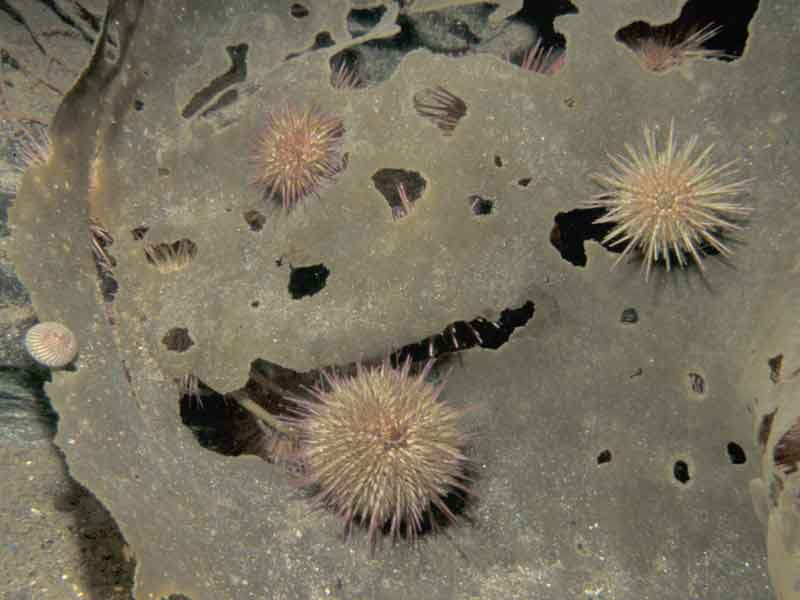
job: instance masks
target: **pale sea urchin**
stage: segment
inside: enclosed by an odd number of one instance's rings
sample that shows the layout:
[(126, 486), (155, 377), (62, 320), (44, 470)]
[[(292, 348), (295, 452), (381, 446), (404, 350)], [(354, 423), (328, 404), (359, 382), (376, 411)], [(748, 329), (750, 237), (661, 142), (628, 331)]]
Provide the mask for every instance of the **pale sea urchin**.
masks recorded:
[(343, 168), (341, 145), (345, 131), (342, 118), (322, 112), (318, 107), (313, 105), (303, 110), (290, 104), (268, 113), (252, 159), (257, 169), (255, 183), (263, 188), (269, 200), (278, 200), (287, 211), (308, 195), (317, 193), (323, 182), (333, 179)]
[(348, 537), (355, 522), (367, 526), (370, 545), (373, 549), (384, 529), (395, 539), (401, 535), (413, 543), (434, 509), (452, 523), (456, 517), (444, 500), (451, 493), (469, 493), (464, 468), (469, 461), (463, 452), (469, 437), (458, 427), (462, 412), (451, 407), (439, 399), (444, 383), (434, 385), (426, 380), (433, 363), (429, 361), (418, 375), (411, 374), (411, 363), (408, 359), (399, 369), (394, 369), (385, 361), (377, 367), (358, 366), (353, 376), (325, 373), (323, 382), (311, 390), (312, 399), (296, 401), (301, 414), (290, 422), (298, 434), (305, 477), (301, 485), (315, 490), (314, 501), (318, 506), (333, 509), (345, 522), (345, 530)]
[(687, 255), (703, 270), (702, 255), (704, 245), (728, 256), (732, 251), (720, 240), (719, 235), (742, 229), (736, 221), (748, 215), (752, 209), (730, 199), (746, 190), (751, 180), (730, 180), (736, 160), (715, 166), (708, 158), (713, 145), (692, 157), (699, 138), (693, 135), (680, 150), (675, 142), (674, 123), (671, 122), (664, 149), (657, 148), (655, 131), (644, 126), (645, 149), (641, 152), (626, 144), (628, 156), (608, 156), (614, 166), (609, 174), (596, 174), (592, 177), (607, 189), (584, 204), (588, 208), (605, 207), (607, 213), (593, 222), (600, 224), (613, 223), (614, 227), (602, 240), (603, 244), (626, 245), (614, 266), (636, 248), (644, 254), (643, 270), (647, 280), (654, 263), (663, 259), (669, 272), (673, 257), (680, 267), (688, 266)]
[(71, 330), (62, 324), (55, 322), (43, 322), (35, 325), (26, 333), (24, 345), (31, 357), (39, 363), (50, 368), (62, 368), (72, 362), (76, 357), (78, 349), (77, 339)]

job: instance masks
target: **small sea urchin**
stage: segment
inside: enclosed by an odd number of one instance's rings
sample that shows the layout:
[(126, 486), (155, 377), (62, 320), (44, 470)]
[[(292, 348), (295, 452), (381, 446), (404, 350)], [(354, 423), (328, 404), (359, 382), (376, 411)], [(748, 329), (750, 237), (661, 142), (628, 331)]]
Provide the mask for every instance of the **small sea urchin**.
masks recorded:
[(66, 366), (74, 360), (78, 351), (77, 339), (71, 330), (61, 323), (53, 322), (42, 322), (33, 326), (26, 334), (24, 343), (27, 351), (35, 361), (49, 368), (61, 368)]
[(468, 460), (462, 452), (468, 438), (459, 428), (460, 412), (439, 400), (443, 384), (435, 385), (427, 381), (432, 360), (416, 375), (410, 374), (411, 364), (408, 359), (400, 369), (393, 369), (386, 361), (378, 367), (358, 367), (354, 376), (325, 373), (323, 384), (311, 390), (313, 400), (297, 400), (302, 415), (291, 423), (298, 432), (306, 477), (305, 486), (316, 490), (315, 503), (333, 510), (343, 518), (348, 536), (355, 521), (367, 526), (370, 544), (373, 548), (385, 527), (393, 538), (403, 535), (413, 542), (422, 529), (425, 518), (434, 508), (450, 522), (456, 518), (444, 500), (450, 493), (468, 492), (464, 468)]
[(655, 132), (648, 127), (644, 127), (645, 151), (639, 151), (626, 144), (629, 157), (609, 156), (613, 166), (610, 174), (592, 176), (607, 190), (584, 204), (588, 208), (606, 208), (607, 213), (594, 223), (613, 223), (614, 227), (603, 239), (603, 244), (626, 245), (615, 265), (636, 248), (644, 254), (643, 270), (647, 280), (654, 263), (663, 260), (669, 272), (673, 258), (681, 268), (688, 265), (687, 254), (703, 269), (701, 254), (705, 245), (726, 256), (730, 254), (729, 248), (719, 239), (719, 235), (742, 229), (735, 221), (749, 214), (752, 210), (730, 199), (746, 190), (750, 180), (730, 180), (736, 160), (718, 166), (710, 162), (709, 155), (713, 145), (692, 157), (699, 138), (695, 135), (680, 149), (676, 146), (673, 123), (671, 122), (664, 149), (658, 150)]
[(315, 105), (302, 110), (292, 105), (287, 105), (268, 114), (252, 160), (258, 169), (255, 183), (264, 188), (269, 200), (278, 200), (287, 211), (292, 208), (307, 195), (316, 193), (323, 182), (332, 179), (342, 170), (343, 164), (341, 145), (345, 131), (342, 119), (336, 116), (324, 113)]

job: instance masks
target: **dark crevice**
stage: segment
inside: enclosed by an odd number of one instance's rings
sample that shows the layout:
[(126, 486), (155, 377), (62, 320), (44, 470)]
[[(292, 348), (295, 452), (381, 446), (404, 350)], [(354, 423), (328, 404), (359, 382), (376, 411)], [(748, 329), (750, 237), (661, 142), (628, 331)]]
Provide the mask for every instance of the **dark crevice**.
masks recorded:
[(469, 321), (456, 321), (446, 326), (443, 330), (424, 339), (404, 346), (391, 355), (393, 365), (400, 364), (409, 357), (415, 362), (463, 351), (477, 346), (483, 348), (496, 350), (503, 346), (510, 338), (515, 329), (525, 326), (534, 315), (534, 303), (528, 300), (521, 307), (504, 309), (496, 321), (490, 321), (483, 317), (478, 317)]
[(759, 425), (757, 437), (757, 441), (763, 453), (766, 448), (766, 446), (777, 410), (777, 408), (770, 413), (763, 416)]
[(215, 114), (222, 110), (224, 108), (234, 103), (239, 99), (238, 90), (234, 88), (227, 91), (218, 97), (218, 99), (209, 107), (201, 113), (201, 117), (206, 118)]
[(292, 298), (296, 300), (309, 296), (312, 296), (321, 291), (325, 287), (330, 271), (324, 264), (318, 264), (304, 267), (291, 267), (290, 278), (288, 286), (288, 290)]
[[(614, 39), (624, 44), (636, 54), (645, 69), (655, 72), (664, 72), (694, 58), (706, 58), (729, 62), (742, 57), (748, 37), (748, 27), (758, 7), (758, 0), (744, 0), (726, 3), (708, 2), (704, 0), (689, 0), (683, 7), (678, 17), (672, 22), (655, 26), (643, 21), (636, 21), (618, 30)], [(664, 46), (677, 49), (671, 53), (663, 53)], [(692, 51), (692, 55), (683, 54), (681, 49)]]
[(635, 308), (630, 307), (623, 310), (620, 317), (620, 322), (626, 324), (634, 324), (639, 321), (639, 317), (638, 312)]
[(24, 27), (30, 36), (34, 44), (42, 54), (47, 55), (47, 53), (44, 47), (38, 40), (36, 36), (21, 13), (13, 6), (8, 3), (7, 0), (0, 0), (0, 11), (2, 11), (9, 15), (12, 20)]
[[(296, 468), (297, 446), (287, 436), (272, 430), (241, 405), (242, 400), (251, 401), (274, 416), (286, 418), (298, 415), (294, 400), (313, 401), (307, 391), (321, 381), (323, 373), (333, 370), (341, 376), (355, 375), (358, 367), (356, 363), (298, 372), (262, 359), (256, 359), (251, 363), (249, 377), (244, 387), (226, 394), (219, 393), (194, 376), (182, 378), (180, 401), (180, 412), (183, 423), (191, 429), (198, 441), (203, 447), (228, 455), (253, 454), (272, 462), (279, 462)], [(534, 315), (534, 303), (529, 301), (518, 308), (504, 309), (495, 322), (481, 317), (468, 321), (457, 321), (446, 327), (443, 331), (421, 341), (404, 346), (385, 357), (374, 357), (361, 362), (365, 365), (376, 365), (387, 359), (394, 369), (410, 358), (412, 372), (418, 372), (430, 359), (437, 361), (431, 373), (434, 380), (442, 376), (452, 354), (477, 346), (496, 350), (506, 343), (515, 329), (525, 326)], [(189, 348), (191, 340), (186, 329), (174, 328), (164, 338), (164, 343), (177, 348)]]
[(76, 8), (81, 19), (89, 25), (93, 31), (98, 32), (100, 31), (102, 21), (101, 17), (95, 15), (76, 0), (73, 0), (73, 4)]
[(401, 218), (408, 215), (416, 203), (422, 196), (427, 185), (426, 181), (418, 172), (401, 169), (387, 168), (378, 170), (373, 174), (372, 179), (376, 189), (383, 195), (387, 202), (394, 218)]
[(194, 94), (180, 114), (185, 118), (190, 118), (197, 114), (213, 98), (232, 85), (245, 81), (247, 74), (247, 56), (249, 47), (245, 44), (225, 47), (232, 64), (228, 71), (214, 79), (206, 86)]
[(94, 38), (88, 33), (68, 14), (53, 0), (37, 0), (48, 8), (65, 24), (78, 32), (87, 44), (94, 45)]
[(533, 179), (529, 177), (524, 177), (526, 178), (522, 178), (517, 181), (517, 185), (521, 187), (527, 187)]

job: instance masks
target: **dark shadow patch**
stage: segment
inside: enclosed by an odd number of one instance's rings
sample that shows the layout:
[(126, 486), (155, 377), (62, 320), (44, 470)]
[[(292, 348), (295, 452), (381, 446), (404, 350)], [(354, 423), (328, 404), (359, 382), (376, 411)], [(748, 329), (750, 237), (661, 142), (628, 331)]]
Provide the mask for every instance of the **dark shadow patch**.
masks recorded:
[(606, 449), (598, 453), (597, 460), (598, 465), (607, 463), (611, 462), (612, 458), (612, 454), (610, 450)]
[(288, 290), (293, 300), (297, 300), (308, 296), (312, 296), (321, 291), (325, 287), (330, 271), (324, 264), (318, 264), (304, 267), (291, 267), (290, 278), (288, 286)]
[(162, 343), (168, 350), (176, 352), (186, 352), (194, 343), (187, 328), (176, 327), (169, 330), (162, 339)]
[(620, 322), (626, 324), (634, 324), (638, 322), (639, 318), (638, 311), (632, 307), (628, 307), (623, 310), (620, 317)]
[(228, 71), (214, 79), (207, 85), (193, 95), (181, 112), (182, 117), (187, 119), (196, 115), (211, 99), (231, 86), (246, 80), (247, 74), (247, 64), (248, 44), (242, 44), (225, 47), (232, 64)]
[(517, 185), (524, 188), (528, 186), (531, 183), (532, 179), (531, 177), (524, 177), (526, 178), (522, 178), (517, 181)]
[(704, 395), (706, 392), (706, 384), (703, 375), (697, 372), (690, 372), (688, 375), (688, 379), (689, 389), (694, 393), (698, 395)]

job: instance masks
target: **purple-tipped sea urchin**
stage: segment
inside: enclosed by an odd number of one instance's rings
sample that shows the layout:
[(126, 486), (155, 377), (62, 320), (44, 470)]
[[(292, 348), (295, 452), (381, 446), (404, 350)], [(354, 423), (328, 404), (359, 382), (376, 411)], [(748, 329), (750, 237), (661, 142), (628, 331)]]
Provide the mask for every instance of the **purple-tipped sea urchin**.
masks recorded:
[(267, 114), (263, 130), (258, 140), (253, 159), (257, 169), (255, 183), (264, 189), (270, 200), (278, 200), (287, 211), (292, 208), (307, 195), (316, 193), (323, 182), (334, 178), (343, 169), (343, 159), (341, 153), (341, 143), (345, 132), (342, 118), (322, 112), (316, 105), (302, 110), (291, 104)]
[(313, 400), (297, 400), (302, 415), (291, 423), (298, 432), (306, 477), (303, 486), (315, 489), (314, 503), (332, 509), (344, 519), (347, 535), (356, 521), (367, 526), (370, 545), (373, 549), (384, 527), (395, 540), (401, 534), (413, 542), (423, 527), (424, 519), (434, 507), (450, 522), (456, 518), (444, 500), (450, 493), (468, 493), (464, 468), (468, 461), (463, 452), (468, 436), (458, 427), (462, 412), (447, 405), (439, 399), (443, 384), (435, 385), (426, 380), (432, 360), (416, 376), (410, 373), (411, 363), (407, 360), (400, 369), (394, 369), (385, 361), (378, 367), (358, 366), (356, 374), (350, 377), (326, 372), (323, 384), (312, 389)]

